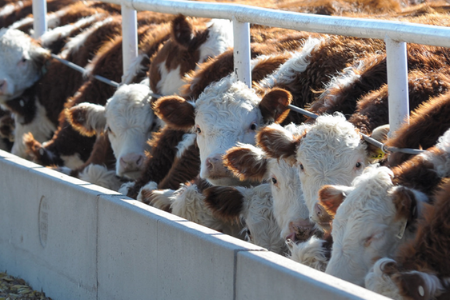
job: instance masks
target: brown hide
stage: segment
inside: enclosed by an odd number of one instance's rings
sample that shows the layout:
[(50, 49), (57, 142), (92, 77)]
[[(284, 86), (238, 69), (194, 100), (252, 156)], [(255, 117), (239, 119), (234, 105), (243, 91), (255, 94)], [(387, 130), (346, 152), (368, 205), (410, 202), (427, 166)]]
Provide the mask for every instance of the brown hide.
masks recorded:
[[(399, 130), (397, 130), (394, 137), (387, 140), (385, 145), (403, 148), (412, 148), (417, 149), (421, 147), (425, 149), (435, 145), (438, 139), (450, 126), (450, 91), (444, 94), (431, 99), (424, 103), (413, 112), (412, 113), (410, 119), (410, 124), (402, 126)], [(400, 153), (391, 153), (388, 162), (390, 166), (395, 166), (407, 160), (412, 155)]]

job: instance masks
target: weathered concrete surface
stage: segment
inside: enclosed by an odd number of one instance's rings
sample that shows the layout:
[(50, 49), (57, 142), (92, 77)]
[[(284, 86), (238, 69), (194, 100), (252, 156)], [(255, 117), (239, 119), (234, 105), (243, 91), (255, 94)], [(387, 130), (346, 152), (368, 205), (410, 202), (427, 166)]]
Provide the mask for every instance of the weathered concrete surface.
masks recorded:
[(9, 274), (23, 278), (35, 289), (43, 291), (55, 300), (88, 299), (208, 299), (223, 300), (246, 299), (387, 299), (361, 288), (298, 264), (264, 249), (217, 232), (148, 206), (114, 192), (37, 165), (0, 150), (0, 266), (0, 270), (6, 270)]

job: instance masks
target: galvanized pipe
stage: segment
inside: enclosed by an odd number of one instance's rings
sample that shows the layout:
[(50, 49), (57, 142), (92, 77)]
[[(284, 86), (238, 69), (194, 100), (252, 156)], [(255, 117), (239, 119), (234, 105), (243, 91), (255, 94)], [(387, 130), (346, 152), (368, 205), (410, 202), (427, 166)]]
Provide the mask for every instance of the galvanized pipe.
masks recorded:
[(33, 36), (34, 38), (38, 38), (42, 36), (47, 30), (47, 7), (46, 0), (33, 0), (32, 5), (33, 12), (34, 32)]
[(366, 38), (374, 38), (383, 39), (388, 35), (392, 40), (430, 45), (450, 47), (450, 28), (446, 27), (416, 24), (391, 21), (317, 15), (283, 11), (233, 4), (215, 3), (175, 0), (171, 1), (157, 0), (101, 0), (105, 2), (120, 4), (128, 3), (130, 7), (140, 11), (145, 10), (173, 14), (183, 13), (190, 16), (212, 18), (235, 19), (242, 22), (313, 32), (333, 34)]
[(124, 75), (138, 54), (138, 46), (137, 23), (137, 11), (123, 3), (121, 7), (122, 21), (122, 40), (123, 62), (123, 69)]
[(233, 25), (234, 47), (234, 71), (239, 81), (243, 82), (249, 87), (251, 87), (252, 79), (251, 80), (250, 57), (250, 28), (249, 23), (245, 22), (240, 22), (233, 18)]
[(409, 106), (408, 83), (408, 73), (407, 54), (406, 43), (392, 40), (389, 36), (384, 39), (386, 43), (387, 65), (387, 69), (388, 91), (389, 99), (388, 103), (389, 107), (389, 119), (390, 129), (389, 136), (392, 137), (396, 131), (405, 123), (409, 123)]

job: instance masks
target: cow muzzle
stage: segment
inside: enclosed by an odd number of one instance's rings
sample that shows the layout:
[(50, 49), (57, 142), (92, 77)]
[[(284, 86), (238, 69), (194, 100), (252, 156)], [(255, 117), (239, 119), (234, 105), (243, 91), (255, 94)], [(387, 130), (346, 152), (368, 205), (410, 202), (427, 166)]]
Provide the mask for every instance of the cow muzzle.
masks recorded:
[(145, 157), (143, 154), (135, 153), (130, 153), (121, 157), (119, 161), (118, 172), (117, 172), (119, 176), (135, 177), (135, 173), (140, 173), (144, 166)]
[(207, 158), (205, 162), (206, 168), (206, 177), (212, 179), (214, 179), (226, 177), (233, 177), (232, 173), (224, 166), (222, 156), (221, 154), (217, 154), (215, 155)]

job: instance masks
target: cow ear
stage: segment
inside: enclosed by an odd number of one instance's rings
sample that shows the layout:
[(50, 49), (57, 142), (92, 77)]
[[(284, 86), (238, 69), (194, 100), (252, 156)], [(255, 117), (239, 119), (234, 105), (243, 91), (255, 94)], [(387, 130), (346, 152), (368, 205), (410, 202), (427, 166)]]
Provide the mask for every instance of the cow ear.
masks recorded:
[(288, 163), (293, 164), (296, 162), (296, 150), (300, 142), (301, 138), (299, 137), (295, 137), (289, 132), (279, 125), (277, 124), (273, 124), (263, 128), (257, 133), (256, 138), (257, 145), (263, 149), (270, 157), (278, 159), (281, 158), (285, 159)]
[(191, 40), (192, 40), (193, 36), (193, 27), (191, 23), (189, 22), (185, 16), (180, 14), (176, 18), (172, 20), (171, 27), (171, 36), (172, 40), (176, 42), (180, 47), (184, 48), (188, 48)]
[(278, 88), (274, 88), (264, 95), (259, 105), (260, 110), (262, 114), (263, 118), (266, 123), (270, 123), (274, 122), (277, 123), (281, 123), (288, 115), (290, 110), (288, 106), (292, 101), (292, 97), (291, 93), (283, 89)]
[(213, 211), (214, 215), (224, 220), (229, 221), (233, 221), (237, 222), (244, 208), (244, 196), (240, 191), (233, 187), (214, 186), (204, 190), (203, 193), (205, 196), (205, 202), (208, 207)]
[(409, 223), (410, 223), (417, 219), (418, 213), (418, 205), (415, 193), (411, 189), (401, 186), (396, 187), (392, 193), (392, 200), (395, 206), (396, 210), (396, 215), (395, 220), (404, 220)]
[(156, 115), (166, 123), (170, 128), (177, 130), (190, 130), (195, 124), (195, 107), (190, 103), (183, 98), (178, 96), (167, 96), (158, 99), (154, 104), (153, 109)]
[(230, 148), (226, 153), (223, 158), (225, 166), (233, 172), (235, 176), (240, 178), (240, 180), (248, 180), (263, 181), (267, 174), (268, 167), (267, 166), (268, 160), (264, 156), (264, 154), (262, 150), (258, 148), (251, 145), (241, 145), (241, 146)]
[(94, 136), (98, 132), (102, 132), (105, 128), (106, 124), (105, 107), (103, 106), (90, 103), (81, 103), (77, 105), (65, 110), (65, 115), (69, 123), (78, 131), (82, 134), (86, 136)]
[[(378, 127), (373, 130), (371, 136), (374, 139), (382, 143), (383, 143), (387, 140), (390, 129), (389, 123)], [(373, 160), (378, 160), (384, 158), (385, 154), (378, 146), (372, 144), (367, 142), (368, 148), (368, 154), (370, 159)]]
[(414, 300), (434, 299), (437, 293), (442, 291), (437, 288), (440, 284), (440, 280), (436, 276), (422, 272), (406, 272), (394, 274), (391, 278), (396, 283), (400, 290), (400, 294)]
[(335, 215), (338, 208), (345, 199), (347, 194), (351, 188), (342, 186), (334, 185), (324, 185), (319, 191), (319, 198), (320, 204), (326, 211), (331, 216)]

